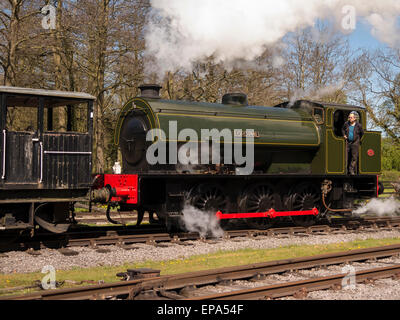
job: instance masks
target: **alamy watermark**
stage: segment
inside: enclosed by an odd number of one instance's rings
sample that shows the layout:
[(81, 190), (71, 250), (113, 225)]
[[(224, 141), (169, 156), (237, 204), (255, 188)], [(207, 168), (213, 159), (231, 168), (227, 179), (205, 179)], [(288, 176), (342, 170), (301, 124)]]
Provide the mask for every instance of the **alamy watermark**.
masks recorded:
[(350, 265), (345, 265), (342, 269), (342, 273), (346, 273), (346, 276), (343, 278), (341, 283), (343, 291), (344, 290), (354, 290), (356, 287), (356, 272), (354, 267)]
[(51, 265), (47, 265), (43, 267), (41, 272), (47, 274), (42, 278), (41, 283), (41, 285), (44, 290), (55, 289), (56, 289), (56, 272), (55, 268)]
[(354, 6), (350, 5), (346, 5), (342, 7), (342, 12), (344, 15), (344, 16), (341, 21), (341, 26), (344, 30), (348, 31), (351, 30), (355, 30), (357, 21), (356, 10), (356, 8)]
[(47, 30), (52, 30), (56, 29), (56, 8), (52, 5), (46, 5), (41, 9), (41, 13), (45, 16), (42, 19), (42, 27)]
[[(254, 138), (260, 135), (252, 129), (236, 129), (232, 130), (226, 128), (221, 130), (215, 129), (200, 129), (201, 138), (196, 131), (189, 128), (183, 129), (178, 133), (178, 126), (177, 121), (169, 121), (168, 146), (167, 148), (167, 133), (161, 129), (153, 129), (148, 131), (146, 137), (146, 141), (156, 141), (148, 147), (146, 155), (147, 162), (152, 165), (159, 164), (170, 164), (195, 165), (202, 164), (206, 165), (211, 164), (221, 164), (221, 139), (223, 139), (223, 164), (236, 164), (236, 173), (240, 175), (248, 175), (252, 173), (254, 169)], [(186, 142), (180, 146), (178, 151), (178, 140)], [(245, 154), (243, 157), (243, 147), (245, 144)], [(210, 142), (211, 144), (211, 154), (210, 151)]]

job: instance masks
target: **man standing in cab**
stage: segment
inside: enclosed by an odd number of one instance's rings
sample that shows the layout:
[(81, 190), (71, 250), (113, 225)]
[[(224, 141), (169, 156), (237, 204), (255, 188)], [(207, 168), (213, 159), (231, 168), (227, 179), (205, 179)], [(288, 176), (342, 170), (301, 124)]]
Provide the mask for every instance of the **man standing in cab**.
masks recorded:
[(346, 149), (347, 167), (349, 175), (353, 175), (357, 174), (358, 160), (358, 155), (359, 147), (361, 143), (361, 139), (364, 133), (362, 126), (357, 120), (359, 119), (359, 115), (356, 111), (352, 111), (349, 115), (348, 120), (344, 125), (342, 129), (342, 133), (346, 141)]

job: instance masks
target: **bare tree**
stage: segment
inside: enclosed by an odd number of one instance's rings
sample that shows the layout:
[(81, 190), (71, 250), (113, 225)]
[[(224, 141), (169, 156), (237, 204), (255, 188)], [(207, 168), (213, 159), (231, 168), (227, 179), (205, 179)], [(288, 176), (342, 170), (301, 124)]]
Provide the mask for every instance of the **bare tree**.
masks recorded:
[(287, 39), (288, 49), (284, 55), (286, 62), (284, 69), (284, 73), (286, 81), (285, 90), (287, 99), (295, 98), (302, 98), (321, 99), (331, 102), (346, 102), (346, 89), (352, 77), (351, 68), (351, 54), (348, 43), (344, 36), (334, 31), (328, 26), (318, 23), (315, 29), (307, 29), (299, 31)]
[[(137, 95), (139, 84), (161, 78), (163, 87), (162, 95), (166, 98), (197, 101), (220, 102), (223, 95), (228, 92), (242, 92), (247, 94), (251, 105), (274, 105), (290, 98), (306, 98), (337, 102), (347, 102), (350, 94), (353, 100), (365, 106), (377, 125), (382, 126), (392, 138), (398, 137), (399, 103), (399, 76), (400, 59), (397, 51), (378, 53), (372, 57), (351, 52), (345, 37), (320, 24), (315, 30), (309, 29), (296, 33), (285, 40), (287, 46), (266, 49), (262, 56), (251, 63), (239, 61), (229, 67), (214, 62), (212, 57), (196, 62), (191, 72), (176, 70), (163, 75), (145, 75), (144, 65), (149, 57), (144, 55), (145, 45), (144, 33), (150, 6), (149, 0), (60, 0), (56, 1), (30, 0), (2, 0), (0, 4), (0, 81), (7, 85), (22, 86), (87, 92), (97, 97), (94, 113), (94, 171), (103, 172), (110, 169), (117, 156), (117, 151), (112, 142), (116, 117), (123, 104), (129, 99)], [(40, 24), (44, 16), (40, 12), (43, 5), (49, 3), (56, 6), (56, 29), (44, 30)], [(65, 120), (58, 116), (59, 126), (65, 125)], [(379, 79), (380, 85), (376, 85), (374, 79)], [(276, 57), (282, 62), (277, 66)]]
[(42, 36), (40, 28), (40, 23), (34, 23), (41, 14), (39, 9), (39, 5), (38, 1), (17, 0), (9, 0), (0, 2), (0, 63), (3, 73), (3, 83), (6, 85), (21, 85), (23, 72), (28, 66), (23, 59), (29, 56), (29, 49), (35, 49), (32, 42)]
[(203, 61), (199, 61), (195, 63), (193, 69), (190, 73), (180, 70), (173, 73), (169, 72), (164, 78), (163, 87), (164, 89), (163, 94), (165, 98), (183, 100), (213, 102), (220, 102), (223, 95), (228, 92), (240, 92), (247, 93), (250, 104), (268, 105), (280, 102), (277, 76), (278, 70), (272, 67), (273, 54), (267, 49), (262, 56), (253, 63), (247, 63), (240, 60), (228, 70), (222, 63), (215, 63), (212, 56)]
[[(113, 131), (112, 124), (109, 118), (115, 117), (115, 102), (120, 109), (123, 98), (132, 95), (127, 92), (136, 92), (137, 83), (142, 79), (141, 52), (144, 48), (143, 35), (144, 17), (149, 6), (147, 1), (131, 0), (124, 1), (120, 0), (82, 0), (76, 7), (74, 25), (86, 26), (76, 31), (74, 36), (79, 50), (75, 53), (80, 75), (87, 80), (86, 91), (96, 96), (97, 100), (94, 115), (95, 132), (94, 137), (95, 153), (94, 165), (96, 172), (102, 172), (110, 166), (111, 157), (106, 154), (111, 141)], [(134, 21), (134, 17), (139, 17), (138, 21)], [(115, 153), (115, 147), (111, 151)], [(134, 70), (135, 66), (139, 69)]]
[(354, 64), (354, 68), (357, 68), (359, 77), (354, 79), (354, 90), (353, 99), (358, 103), (365, 107), (375, 126), (382, 128), (387, 135), (398, 145), (400, 142), (400, 49), (388, 49), (384, 50), (379, 50), (374, 53), (365, 52)]

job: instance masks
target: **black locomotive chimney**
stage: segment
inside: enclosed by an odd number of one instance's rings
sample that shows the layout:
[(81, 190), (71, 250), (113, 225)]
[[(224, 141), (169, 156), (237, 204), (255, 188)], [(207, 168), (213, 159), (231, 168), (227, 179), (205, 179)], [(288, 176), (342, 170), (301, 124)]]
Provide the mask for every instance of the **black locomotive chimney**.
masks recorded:
[(247, 106), (248, 104), (247, 95), (243, 93), (226, 93), (222, 98), (222, 104), (236, 105), (239, 106)]
[(139, 85), (140, 92), (141, 90), (140, 97), (147, 98), (156, 99), (160, 99), (160, 89), (162, 88), (160, 85), (156, 84), (144, 84), (140, 86)]

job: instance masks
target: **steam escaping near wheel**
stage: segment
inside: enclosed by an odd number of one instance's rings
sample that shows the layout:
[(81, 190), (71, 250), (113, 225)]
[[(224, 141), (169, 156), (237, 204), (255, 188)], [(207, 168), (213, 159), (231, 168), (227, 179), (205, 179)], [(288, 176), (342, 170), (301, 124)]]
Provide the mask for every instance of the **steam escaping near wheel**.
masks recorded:
[(186, 205), (183, 210), (182, 222), (183, 222), (186, 229), (191, 232), (195, 232), (204, 237), (206, 236), (210, 236), (218, 238), (223, 236), (224, 232), (220, 226), (219, 221), (214, 212), (206, 212), (189, 205)]
[(393, 197), (393, 196), (386, 199), (380, 199), (374, 198), (369, 202), (363, 205), (354, 211), (353, 210), (353, 215), (359, 215), (368, 213), (373, 214), (379, 216), (400, 216), (400, 202)]

